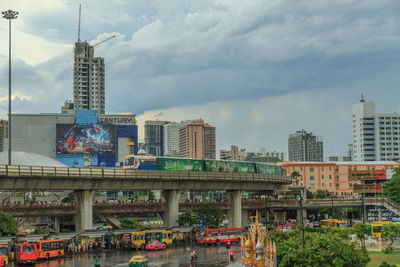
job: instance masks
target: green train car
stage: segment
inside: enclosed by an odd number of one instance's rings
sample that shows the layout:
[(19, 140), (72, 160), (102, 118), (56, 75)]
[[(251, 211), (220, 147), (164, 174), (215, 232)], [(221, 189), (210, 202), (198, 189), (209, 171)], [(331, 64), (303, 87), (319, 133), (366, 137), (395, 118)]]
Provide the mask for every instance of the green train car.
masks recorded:
[(156, 160), (156, 169), (159, 170), (165, 170), (186, 171), (204, 171), (203, 162), (203, 160), (197, 159), (175, 158), (165, 158), (157, 157)]
[(219, 172), (240, 173), (255, 173), (255, 167), (254, 163), (250, 162), (238, 161), (216, 160), (204, 160), (205, 164), (205, 171), (210, 172)]

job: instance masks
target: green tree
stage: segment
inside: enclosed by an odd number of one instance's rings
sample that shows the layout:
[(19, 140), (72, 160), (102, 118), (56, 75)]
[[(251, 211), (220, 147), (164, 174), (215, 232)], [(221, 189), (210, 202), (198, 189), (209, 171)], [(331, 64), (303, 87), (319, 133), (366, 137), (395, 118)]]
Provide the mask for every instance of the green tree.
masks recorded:
[(121, 221), (121, 229), (143, 229), (146, 228), (137, 221), (138, 220), (126, 218), (122, 218)]
[(315, 198), (318, 199), (324, 199), (329, 198), (331, 197), (331, 193), (327, 190), (317, 190), (316, 195), (315, 193)]
[(400, 167), (394, 169), (395, 172), (390, 180), (386, 181), (383, 185), (383, 192), (385, 196), (389, 197), (393, 200), (399, 203), (400, 203)]
[(209, 204), (202, 204), (197, 207), (196, 211), (199, 220), (204, 222), (205, 226), (210, 227), (218, 228), (220, 224), (223, 220), (225, 216), (223, 212), (219, 209), (217, 205), (213, 203)]
[(303, 248), (301, 231), (297, 230), (290, 234), (284, 235), (280, 235), (281, 240), (277, 244), (278, 261), (279, 267), (308, 266), (323, 266), (346, 267), (356, 266), (361, 267), (366, 266), (369, 261), (368, 252), (364, 249), (357, 249), (355, 244), (342, 239), (339, 235), (332, 233), (305, 233), (305, 243)]
[(35, 227), (33, 233), (34, 234), (42, 234), (44, 235), (43, 238), (45, 240), (49, 239), (50, 235), (48, 229), (44, 227)]
[(75, 201), (75, 197), (74, 199), (73, 193), (69, 193), (67, 196), (62, 199), (62, 202), (65, 203), (74, 203)]
[(292, 180), (292, 184), (293, 183), (297, 186), (302, 177), (298, 171), (293, 171), (290, 176)]
[(178, 216), (178, 222), (179, 226), (190, 226), (198, 224), (199, 220), (198, 219), (197, 213), (196, 215), (192, 210), (188, 209), (183, 213)]
[(396, 237), (399, 236), (400, 232), (400, 225), (396, 224), (388, 224), (382, 226), (381, 231), (382, 235), (390, 240), (386, 250), (389, 253), (393, 252), (392, 251), (392, 245)]
[(1, 212), (0, 213), (0, 236), (16, 235), (18, 232), (18, 224), (16, 220), (11, 216), (5, 213)]
[(360, 241), (363, 247), (365, 248), (365, 239), (366, 235), (368, 235), (371, 231), (371, 226), (367, 224), (363, 223), (357, 223), (352, 227), (352, 231)]
[(396, 267), (396, 265), (394, 265), (390, 264), (385, 261), (384, 261), (378, 266), (381, 267)]
[(314, 193), (307, 189), (306, 190), (306, 198), (309, 199), (314, 199), (315, 197)]

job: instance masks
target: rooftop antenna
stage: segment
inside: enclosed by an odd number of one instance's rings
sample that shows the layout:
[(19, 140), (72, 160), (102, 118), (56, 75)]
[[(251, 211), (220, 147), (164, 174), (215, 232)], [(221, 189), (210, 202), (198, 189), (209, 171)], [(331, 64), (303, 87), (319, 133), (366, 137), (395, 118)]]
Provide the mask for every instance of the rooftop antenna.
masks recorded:
[(77, 43), (80, 43), (81, 42), (80, 37), (80, 30), (81, 16), (81, 3), (79, 6), (79, 13), (78, 28), (78, 39)]
[(361, 98), (360, 103), (366, 102), (365, 101), (364, 96), (361, 92)]

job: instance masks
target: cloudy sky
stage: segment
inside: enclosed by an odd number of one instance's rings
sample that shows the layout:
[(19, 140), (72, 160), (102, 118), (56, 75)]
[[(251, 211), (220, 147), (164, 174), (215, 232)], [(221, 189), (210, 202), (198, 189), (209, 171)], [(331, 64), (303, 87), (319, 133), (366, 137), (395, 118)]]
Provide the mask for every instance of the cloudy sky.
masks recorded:
[[(0, 10), (14, 9), (20, 12), (19, 19), (12, 21), (13, 61), (13, 113), (57, 113), (66, 99), (72, 99), (73, 46), (77, 39), (78, 9), (82, 2), (81, 39), (93, 43), (113, 35), (117, 37), (96, 47), (94, 55), (104, 57), (106, 66), (106, 113), (131, 112), (137, 114), (140, 126), (148, 119), (180, 121), (186, 119), (201, 118), (217, 127), (217, 149), (229, 148), (232, 143), (253, 152), (264, 146), (269, 150), (287, 151), (287, 139), (289, 134), (301, 129), (323, 136), (325, 155), (344, 155), (351, 140), (351, 105), (359, 101), (362, 92), (368, 100), (374, 101), (379, 113), (399, 112), (400, 103), (400, 0), (339, 0), (335, 1), (309, 0), (299, 1), (287, 0), (277, 1), (255, 0), (80, 0), (0, 0)], [(8, 22), (2, 18), (0, 22), (0, 118), (6, 119), (8, 104)]]

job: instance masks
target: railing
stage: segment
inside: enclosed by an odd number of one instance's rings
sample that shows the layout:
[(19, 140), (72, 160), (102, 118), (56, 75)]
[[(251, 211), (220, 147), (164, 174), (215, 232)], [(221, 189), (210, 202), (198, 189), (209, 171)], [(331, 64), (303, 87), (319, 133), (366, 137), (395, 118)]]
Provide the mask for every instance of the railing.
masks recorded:
[(276, 175), (237, 173), (198, 172), (174, 171), (131, 170), (120, 168), (80, 168), (58, 167), (33, 166), (11, 165), (0, 165), (0, 177), (39, 177), (70, 178), (74, 179), (78, 178), (89, 179), (148, 179), (183, 180), (201, 180), (206, 181), (210, 180), (237, 181), (255, 181), (253, 182), (264, 181), (285, 184), (291, 184), (291, 179), (285, 176)]

